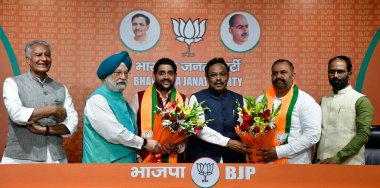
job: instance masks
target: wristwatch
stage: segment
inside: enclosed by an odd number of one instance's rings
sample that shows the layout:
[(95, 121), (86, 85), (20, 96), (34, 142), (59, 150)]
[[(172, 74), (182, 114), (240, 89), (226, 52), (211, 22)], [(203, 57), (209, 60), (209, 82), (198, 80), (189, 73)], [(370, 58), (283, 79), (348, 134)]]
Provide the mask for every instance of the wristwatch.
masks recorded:
[(46, 130), (44, 134), (46, 136), (50, 135), (49, 134), (49, 126), (46, 126)]
[(141, 149), (143, 149), (147, 144), (147, 139), (145, 138), (143, 138), (143, 144)]

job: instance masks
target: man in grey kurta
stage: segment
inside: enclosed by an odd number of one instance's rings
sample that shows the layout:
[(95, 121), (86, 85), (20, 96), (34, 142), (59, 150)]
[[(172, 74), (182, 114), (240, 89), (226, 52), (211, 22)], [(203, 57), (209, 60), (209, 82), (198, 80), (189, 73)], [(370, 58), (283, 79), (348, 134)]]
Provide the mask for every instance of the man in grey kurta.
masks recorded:
[(67, 158), (64, 150), (62, 146), (63, 135), (71, 135), (77, 130), (78, 117), (67, 89), (64, 85), (55, 81), (46, 74), (50, 69), (52, 61), (51, 52), (52, 52), (50, 44), (45, 41), (39, 40), (35, 40), (28, 43), (25, 49), (26, 61), (30, 67), (30, 71), (21, 75), (5, 79), (3, 89), (3, 98), (8, 114), (8, 139), (1, 163), (6, 164), (39, 163), (67, 163)]

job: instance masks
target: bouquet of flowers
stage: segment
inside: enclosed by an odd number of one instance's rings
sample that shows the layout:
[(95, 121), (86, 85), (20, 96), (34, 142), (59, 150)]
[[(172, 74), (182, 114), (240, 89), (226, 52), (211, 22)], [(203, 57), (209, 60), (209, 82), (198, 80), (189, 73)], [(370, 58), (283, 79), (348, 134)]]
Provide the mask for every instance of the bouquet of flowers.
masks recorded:
[[(272, 147), (276, 136), (275, 129), (276, 128), (275, 123), (276, 117), (279, 115), (281, 106), (279, 106), (276, 110), (268, 108), (268, 102), (265, 94), (261, 102), (252, 97), (244, 97), (247, 106), (242, 107), (237, 100), (238, 108), (238, 112), (240, 125), (236, 126), (235, 129), (236, 132), (242, 140), (244, 144), (248, 145), (253, 146), (252, 151), (253, 153), (257, 152), (257, 148), (265, 148)], [(249, 157), (247, 154), (247, 162), (251, 163), (257, 161), (261, 156), (250, 155)]]
[[(195, 104), (191, 107), (187, 107), (183, 104), (178, 105), (176, 100), (174, 102), (166, 104), (164, 108), (157, 107), (157, 110), (154, 115), (153, 139), (158, 141), (162, 146), (169, 145), (175, 145), (181, 142), (190, 136), (199, 135), (205, 125), (212, 120), (208, 120), (204, 121), (198, 117), (204, 115), (204, 110), (210, 110), (207, 108), (201, 108), (201, 104), (205, 101)], [(147, 163), (154, 162), (158, 163), (162, 161), (162, 153), (151, 153), (142, 161)], [(168, 163), (169, 162), (176, 163), (177, 152), (170, 152)]]

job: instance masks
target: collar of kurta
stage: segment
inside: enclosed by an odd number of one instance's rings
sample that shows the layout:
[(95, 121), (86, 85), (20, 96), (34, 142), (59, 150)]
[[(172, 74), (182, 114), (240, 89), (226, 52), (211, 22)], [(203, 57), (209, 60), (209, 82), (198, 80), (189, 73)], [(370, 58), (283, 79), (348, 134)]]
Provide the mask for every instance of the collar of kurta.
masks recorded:
[(338, 93), (334, 95), (342, 95), (347, 93), (351, 91), (352, 90), (353, 90), (352, 86), (350, 85), (348, 85), (348, 86), (338, 91)]

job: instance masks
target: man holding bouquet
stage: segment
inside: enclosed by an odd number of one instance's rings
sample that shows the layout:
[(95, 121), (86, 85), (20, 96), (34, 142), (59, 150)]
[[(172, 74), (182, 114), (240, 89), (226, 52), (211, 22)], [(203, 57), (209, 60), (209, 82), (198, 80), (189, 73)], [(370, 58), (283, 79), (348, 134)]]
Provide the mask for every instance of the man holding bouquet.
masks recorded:
[(102, 84), (90, 96), (86, 103), (84, 111), (83, 142), (83, 163), (134, 163), (137, 159), (137, 154), (136, 150), (146, 149), (153, 152), (160, 152), (160, 146), (157, 141), (143, 138), (137, 135), (136, 117), (132, 109), (125, 100), (122, 93), (127, 86), (127, 81), (132, 62), (128, 52), (123, 51), (107, 58), (101, 63), (97, 71), (98, 78), (102, 80)]
[(193, 162), (202, 157), (207, 157), (211, 158), (217, 162), (232, 163), (245, 163), (246, 161), (245, 155), (250, 153), (249, 147), (242, 143), (236, 133), (234, 128), (238, 123), (237, 105), (236, 100), (243, 104), (243, 98), (241, 95), (227, 89), (227, 85), (229, 77), (229, 68), (224, 59), (222, 58), (215, 58), (206, 63), (205, 72), (206, 79), (209, 85), (209, 89), (205, 89), (193, 94), (190, 99), (189, 106), (193, 106), (194, 103), (199, 103), (204, 101), (201, 105), (203, 109), (210, 109), (205, 111), (204, 117), (199, 117), (208, 120), (213, 119), (202, 131), (197, 137), (190, 137), (186, 151), (186, 162)]
[[(272, 86), (267, 90), (266, 95), (268, 101), (268, 105), (271, 109), (272, 105), (276, 109), (281, 105), (279, 116), (276, 118), (275, 125), (276, 137), (273, 142), (274, 147), (266, 148), (259, 148), (259, 152), (255, 154), (263, 157), (258, 161), (266, 163), (272, 162), (283, 164), (311, 164), (313, 145), (319, 141), (321, 133), (321, 118), (322, 120), (321, 110), (319, 106), (311, 96), (299, 89), (295, 84), (294, 79), (295, 73), (293, 64), (289, 61), (284, 59), (279, 59), (273, 63), (271, 76), (272, 80)], [(260, 96), (258, 100), (262, 100), (263, 96)]]
[[(168, 58), (160, 58), (155, 64), (153, 69), (153, 73), (154, 83), (149, 86), (146, 90), (140, 91), (135, 95), (131, 103), (131, 106), (137, 117), (138, 135), (144, 138), (152, 138), (153, 134), (153, 130), (154, 120), (153, 115), (157, 109), (156, 110), (156, 106), (163, 108), (168, 102), (172, 102), (177, 101), (178, 106), (179, 105), (188, 103), (188, 98), (183, 94), (177, 91), (174, 85), (177, 77), (177, 67), (173, 60)], [(177, 146), (166, 146), (165, 148), (168, 150), (175, 150), (181, 154), (184, 150), (184, 144), (180, 144)], [(139, 160), (140, 161), (146, 157), (147, 153), (143, 152), (144, 153), (140, 153)]]

